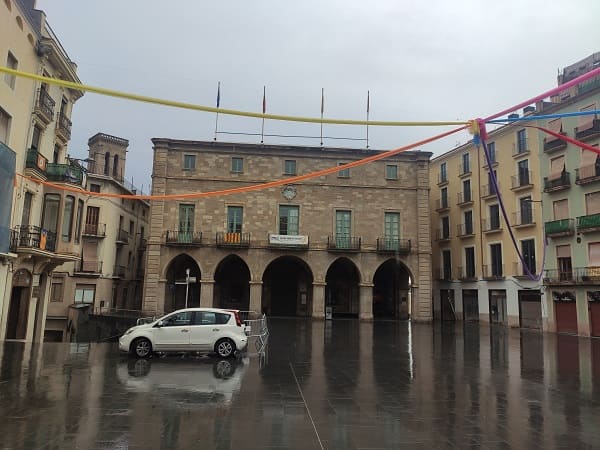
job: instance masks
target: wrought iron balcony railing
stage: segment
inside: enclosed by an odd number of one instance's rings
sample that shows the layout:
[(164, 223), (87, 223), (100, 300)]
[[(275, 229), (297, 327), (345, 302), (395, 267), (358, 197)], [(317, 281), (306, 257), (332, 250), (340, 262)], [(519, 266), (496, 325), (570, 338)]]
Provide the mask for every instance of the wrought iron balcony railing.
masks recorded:
[(563, 171), (559, 177), (555, 178), (545, 177), (544, 180), (544, 191), (548, 192), (561, 190), (569, 188), (571, 184), (570, 181), (570, 172)]
[(489, 280), (500, 279), (504, 278), (504, 264), (495, 264), (491, 265), (482, 265), (483, 271), (483, 278)]
[(472, 223), (466, 223), (464, 224), (458, 224), (457, 227), (457, 236), (460, 237), (465, 237), (474, 235), (474, 228)]
[(472, 191), (468, 190), (463, 192), (458, 193), (457, 198), (457, 205), (464, 205), (469, 204), (473, 202)]
[(342, 251), (346, 252), (359, 251), (361, 248), (361, 237), (349, 236), (341, 236), (328, 236), (327, 249), (331, 251)]
[(127, 244), (129, 240), (129, 233), (125, 230), (119, 229), (117, 233), (117, 237), (116, 242), (118, 244)]
[(407, 254), (411, 252), (411, 239), (387, 238), (377, 238), (377, 252), (382, 253)]
[(48, 124), (53, 120), (54, 113), (55, 101), (53, 100), (45, 89), (40, 88), (37, 92), (37, 97), (36, 102), (34, 107), (34, 111), (42, 121), (43, 123)]
[(83, 230), (82, 235), (88, 237), (104, 238), (106, 234), (106, 224), (102, 223), (85, 223)]
[(56, 252), (56, 233), (44, 229), (38, 226), (30, 226), (23, 225), (15, 227), (13, 237), (15, 240), (16, 248), (31, 248), (53, 252)]
[(576, 184), (585, 184), (590, 183), (596, 181), (600, 181), (600, 164), (595, 164), (585, 166), (575, 169), (576, 177)]
[(190, 246), (198, 246), (202, 244), (202, 232), (196, 231), (184, 231), (170, 230), (165, 232), (165, 242), (167, 245)]
[(102, 273), (103, 261), (97, 261), (83, 259), (77, 263), (75, 271), (81, 273), (91, 273), (100, 274)]
[(68, 141), (71, 137), (72, 122), (70, 120), (64, 113), (59, 113), (57, 117), (56, 131), (58, 136), (62, 138), (64, 141)]
[(574, 268), (568, 271), (557, 269), (546, 270), (544, 277), (544, 284), (585, 284), (600, 285), (600, 267), (596, 266), (591, 266), (587, 267)]
[(511, 176), (511, 181), (512, 189), (517, 189), (527, 187), (532, 187), (533, 183), (532, 171), (522, 170), (517, 175)]
[(457, 269), (458, 275), (458, 279), (462, 281), (476, 281), (477, 277), (475, 273), (475, 267), (468, 267), (458, 266)]
[(226, 232), (216, 232), (216, 245), (223, 247), (250, 247), (250, 233)]
[(73, 164), (63, 164), (47, 163), (46, 176), (49, 181), (69, 183), (83, 186), (84, 178), (84, 172), (81, 167)]
[(26, 156), (26, 162), (25, 167), (28, 169), (34, 169), (41, 172), (45, 175), (48, 162), (48, 159), (40, 153), (34, 148), (32, 148), (27, 151)]
[(513, 213), (512, 216), (512, 226), (519, 226), (534, 225), (535, 221), (534, 208), (530, 206), (530, 208), (523, 209)]
[(482, 222), (482, 229), (484, 233), (488, 233), (501, 231), (502, 230), (500, 218), (498, 217), (496, 218), (491, 218), (483, 219)]
[(450, 235), (450, 231), (451, 230), (442, 228), (436, 230), (436, 240), (439, 241), (443, 241), (450, 240), (451, 236)]
[[(544, 140), (544, 152), (548, 153), (564, 149), (567, 145), (567, 142), (557, 138), (551, 137), (546, 137)], [(566, 136), (567, 134), (563, 132), (559, 134)]]
[(592, 126), (580, 131), (579, 130), (580, 126), (575, 128), (575, 135), (576, 139), (581, 140), (586, 140), (600, 136), (600, 119), (594, 118), (592, 124)]

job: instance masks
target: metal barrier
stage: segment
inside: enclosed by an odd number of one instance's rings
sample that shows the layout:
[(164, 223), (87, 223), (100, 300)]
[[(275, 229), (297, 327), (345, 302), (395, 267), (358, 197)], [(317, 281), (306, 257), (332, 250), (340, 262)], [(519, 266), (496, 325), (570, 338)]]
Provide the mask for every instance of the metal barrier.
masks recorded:
[(268, 341), (269, 333), (266, 315), (253, 311), (239, 311), (240, 318), (244, 323), (246, 327), (246, 333), (248, 337), (255, 339), (255, 347), (258, 354), (263, 355)]

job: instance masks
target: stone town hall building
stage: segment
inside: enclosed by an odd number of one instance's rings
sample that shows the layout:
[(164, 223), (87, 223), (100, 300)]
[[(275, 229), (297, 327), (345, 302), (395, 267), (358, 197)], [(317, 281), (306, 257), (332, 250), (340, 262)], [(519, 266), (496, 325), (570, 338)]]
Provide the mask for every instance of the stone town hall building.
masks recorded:
[[(274, 316), (302, 316), (323, 318), (329, 305), (334, 317), (357, 317), (368, 320), (374, 317), (392, 317), (428, 321), (432, 319), (431, 298), (431, 253), (429, 207), (429, 153), (415, 150), (362, 166), (284, 186), (245, 193), (196, 199), (152, 201), (143, 309), (147, 311), (165, 312), (184, 307), (187, 301), (188, 306), (212, 306), (265, 312)], [(379, 152), (371, 150), (193, 141), (155, 138), (154, 143), (153, 195), (204, 192), (247, 186), (307, 173), (361, 159)], [(186, 285), (186, 269), (191, 277)]]

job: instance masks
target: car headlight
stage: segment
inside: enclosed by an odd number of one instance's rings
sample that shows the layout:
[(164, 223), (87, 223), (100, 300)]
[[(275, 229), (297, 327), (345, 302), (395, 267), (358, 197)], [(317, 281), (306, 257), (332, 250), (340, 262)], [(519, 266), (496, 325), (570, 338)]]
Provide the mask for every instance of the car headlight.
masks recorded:
[(135, 330), (132, 328), (128, 329), (124, 334), (124, 335), (128, 335), (132, 333)]

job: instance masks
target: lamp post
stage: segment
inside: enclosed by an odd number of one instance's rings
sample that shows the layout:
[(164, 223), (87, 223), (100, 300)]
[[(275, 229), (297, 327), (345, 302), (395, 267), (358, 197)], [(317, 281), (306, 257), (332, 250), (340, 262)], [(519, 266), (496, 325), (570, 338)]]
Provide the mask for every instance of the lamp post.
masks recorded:
[(188, 306), (189, 285), (190, 281), (190, 270), (188, 267), (186, 270), (186, 291), (185, 306), (186, 310)]

